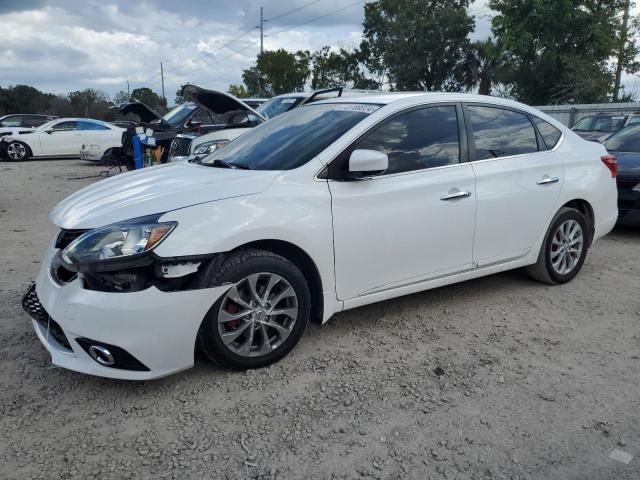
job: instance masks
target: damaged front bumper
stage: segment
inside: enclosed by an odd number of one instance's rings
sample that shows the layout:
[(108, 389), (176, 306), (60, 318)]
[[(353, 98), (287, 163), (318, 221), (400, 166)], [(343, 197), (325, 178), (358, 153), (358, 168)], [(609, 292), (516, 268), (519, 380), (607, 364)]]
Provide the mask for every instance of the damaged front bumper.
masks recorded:
[[(203, 319), (212, 305), (230, 286), (224, 286), (181, 291), (162, 291), (154, 286), (135, 292), (107, 292), (84, 289), (82, 276), (70, 278), (66, 283), (52, 275), (51, 265), (59, 251), (53, 241), (43, 262), (34, 288), (25, 295), (23, 305), (33, 319), (33, 326), (40, 340), (49, 352), (54, 365), (88, 374), (119, 379), (146, 380), (162, 377), (193, 367), (197, 334)], [(105, 348), (111, 356), (112, 365), (99, 353)]]

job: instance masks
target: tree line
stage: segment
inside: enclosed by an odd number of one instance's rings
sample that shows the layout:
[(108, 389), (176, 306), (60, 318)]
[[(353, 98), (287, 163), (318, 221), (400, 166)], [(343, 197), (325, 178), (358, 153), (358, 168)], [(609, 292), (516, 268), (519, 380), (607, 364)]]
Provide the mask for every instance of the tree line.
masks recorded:
[(469, 38), (475, 27), (475, 19), (469, 12), (470, 0), (379, 0), (365, 5), (362, 41), (359, 47), (351, 50), (324, 47), (314, 52), (277, 50), (260, 53), (254, 65), (242, 71), (243, 85), (230, 85), (229, 92), (239, 97), (270, 96), (302, 90), (309, 84), (313, 88), (344, 85), (359, 89), (388, 89), (394, 91), (473, 91), (513, 98), (532, 105), (575, 103), (594, 103), (635, 100), (635, 92), (625, 90), (621, 80), (623, 74), (636, 74), (639, 70), (637, 37), (639, 21), (628, 14), (636, 4), (630, 0), (489, 0), (488, 5), (495, 14), (491, 22), (492, 38), (472, 43)]
[(167, 112), (167, 102), (150, 89), (143, 87), (132, 90), (130, 94), (121, 91), (114, 95), (113, 99), (106, 93), (90, 88), (72, 92), (66, 95), (56, 95), (49, 93), (45, 93), (31, 86), (23, 85), (14, 85), (6, 88), (0, 87), (0, 115), (15, 113), (34, 113), (54, 115), (61, 117), (78, 117), (93, 118), (111, 121), (118, 118), (118, 114), (110, 107), (132, 100), (139, 100), (161, 113)]

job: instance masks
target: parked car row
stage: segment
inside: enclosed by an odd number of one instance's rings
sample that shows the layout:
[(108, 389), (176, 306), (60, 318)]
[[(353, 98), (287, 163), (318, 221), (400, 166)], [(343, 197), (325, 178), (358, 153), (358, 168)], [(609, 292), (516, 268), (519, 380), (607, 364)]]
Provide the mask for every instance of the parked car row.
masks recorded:
[(612, 229), (617, 219), (616, 160), (601, 144), (585, 141), (557, 121), (528, 106), (503, 99), (463, 94), (395, 94), (334, 98), (310, 103), (264, 122), (196, 162), (182, 162), (132, 172), (95, 183), (71, 195), (52, 210), (51, 219), (60, 230), (48, 248), (35, 287), (29, 288), (22, 305), (34, 317), (33, 327), (56, 365), (93, 375), (142, 380), (165, 376), (192, 367), (196, 347), (220, 365), (241, 369), (261, 367), (278, 361), (296, 346), (310, 320), (327, 321), (334, 313), (396, 297), (525, 266), (532, 278), (550, 284), (569, 283), (580, 271), (590, 246)]

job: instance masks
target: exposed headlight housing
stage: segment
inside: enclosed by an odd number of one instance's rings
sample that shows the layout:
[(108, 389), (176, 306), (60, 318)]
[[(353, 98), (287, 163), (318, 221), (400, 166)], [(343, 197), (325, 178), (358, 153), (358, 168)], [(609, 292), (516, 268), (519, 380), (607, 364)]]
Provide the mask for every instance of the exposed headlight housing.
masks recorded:
[(209, 142), (198, 145), (194, 148), (193, 155), (207, 155), (221, 148), (229, 143), (229, 140), (223, 139), (225, 140), (217, 140)]
[(120, 223), (92, 230), (82, 235), (69, 244), (61, 253), (61, 259), (70, 270), (83, 272), (96, 271), (107, 271), (135, 265), (144, 265), (152, 262), (147, 255), (169, 235), (178, 224), (174, 222), (159, 222), (155, 219), (144, 218), (136, 220)]

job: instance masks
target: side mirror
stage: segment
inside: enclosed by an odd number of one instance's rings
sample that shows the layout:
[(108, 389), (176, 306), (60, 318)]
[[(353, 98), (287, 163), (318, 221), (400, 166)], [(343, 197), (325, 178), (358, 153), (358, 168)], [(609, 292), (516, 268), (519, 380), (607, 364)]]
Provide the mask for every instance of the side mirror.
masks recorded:
[(375, 150), (361, 149), (357, 149), (352, 152), (349, 159), (349, 176), (352, 178), (359, 178), (367, 176), (380, 174), (387, 170), (389, 165), (389, 162), (387, 154)]
[(56, 130), (52, 128), (50, 129), (45, 130), (45, 134), (46, 133), (50, 135)]
[(203, 123), (203, 122), (195, 120), (189, 120), (187, 123), (188, 126), (191, 127), (200, 127)]

